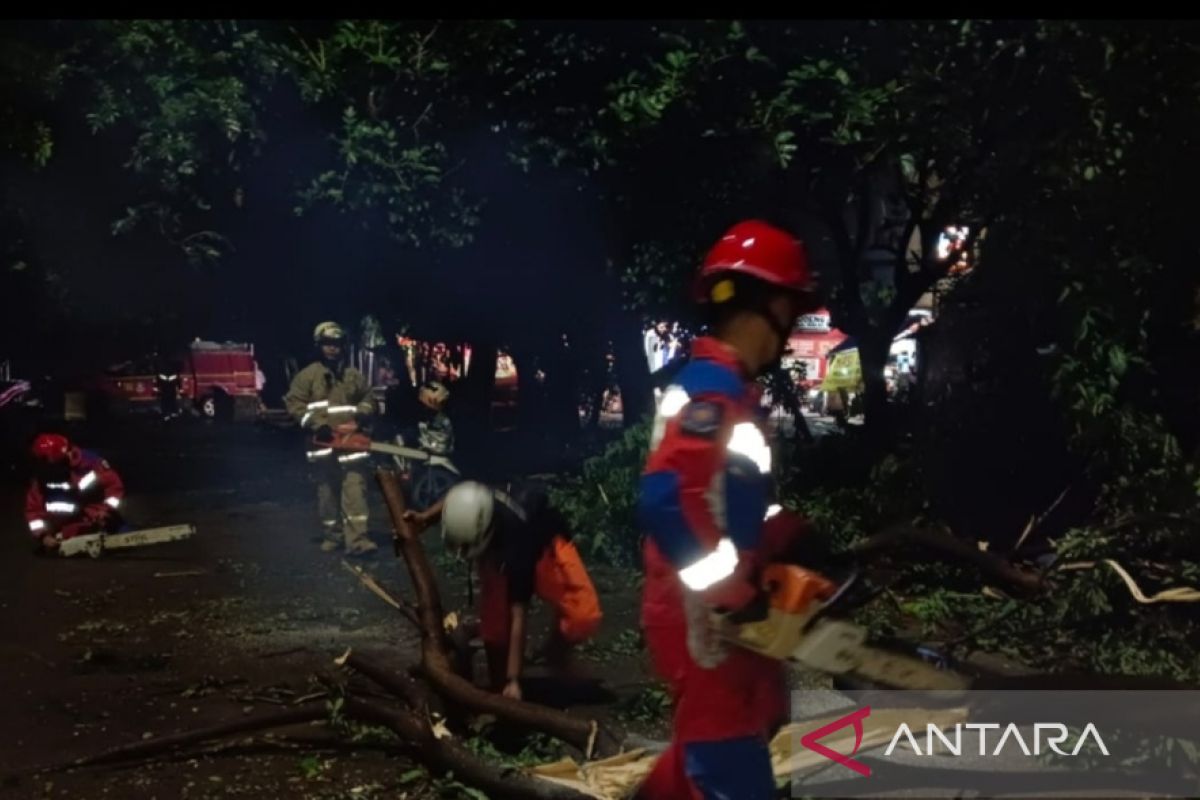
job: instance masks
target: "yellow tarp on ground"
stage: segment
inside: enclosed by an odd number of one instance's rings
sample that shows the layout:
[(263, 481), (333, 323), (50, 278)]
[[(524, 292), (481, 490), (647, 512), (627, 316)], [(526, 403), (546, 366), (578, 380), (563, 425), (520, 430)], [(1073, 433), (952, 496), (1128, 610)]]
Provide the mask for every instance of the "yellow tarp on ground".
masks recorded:
[[(627, 800), (652, 768), (656, 755), (639, 749), (606, 759), (580, 765), (570, 758), (533, 768), (531, 774), (544, 780), (568, 787), (597, 800)], [(877, 709), (863, 720), (864, 734), (859, 753), (888, 744), (902, 722), (914, 731), (924, 732), (927, 725), (932, 723), (945, 729), (967, 721), (967, 710), (959, 708), (933, 711), (926, 709)], [(773, 771), (776, 779), (787, 779), (796, 774), (832, 766), (832, 762), (816, 752), (798, 746), (800, 736), (843, 718), (844, 713), (785, 726), (772, 741), (770, 747)], [(821, 738), (822, 744), (838, 752), (849, 754), (854, 750), (854, 728), (848, 725), (835, 733)]]
[(834, 354), (828, 365), (827, 372), (825, 377), (819, 388), (823, 391), (828, 392), (836, 391), (843, 388), (851, 392), (860, 392), (863, 388), (862, 373), (858, 349), (854, 348), (841, 351)]

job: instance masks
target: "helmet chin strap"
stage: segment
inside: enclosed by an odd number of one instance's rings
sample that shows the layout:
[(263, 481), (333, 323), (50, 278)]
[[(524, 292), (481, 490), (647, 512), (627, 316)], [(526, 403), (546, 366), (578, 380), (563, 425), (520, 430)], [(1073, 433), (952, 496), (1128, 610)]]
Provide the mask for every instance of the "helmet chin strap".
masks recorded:
[(789, 327), (781, 324), (766, 303), (762, 303), (756, 310), (765, 320), (778, 339), (777, 351), (774, 358), (761, 366), (757, 372), (757, 376), (763, 376), (781, 366), (782, 358), (786, 350), (791, 331)]

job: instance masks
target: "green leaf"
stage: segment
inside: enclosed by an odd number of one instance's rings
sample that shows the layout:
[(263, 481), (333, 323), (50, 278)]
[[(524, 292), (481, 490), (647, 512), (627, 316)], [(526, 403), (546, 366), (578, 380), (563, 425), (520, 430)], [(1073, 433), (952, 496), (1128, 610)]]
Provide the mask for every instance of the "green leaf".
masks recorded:
[(418, 768), (409, 770), (401, 774), (398, 779), (398, 783), (401, 785), (405, 785), (426, 777), (426, 772), (422, 769)]
[(745, 55), (746, 60), (752, 63), (757, 63), (770, 64), (770, 59), (765, 55), (764, 55), (758, 47), (752, 46), (746, 50)]
[(1113, 347), (1109, 352), (1109, 362), (1113, 372), (1119, 376), (1124, 374), (1128, 366), (1128, 362), (1124, 350), (1119, 347)]

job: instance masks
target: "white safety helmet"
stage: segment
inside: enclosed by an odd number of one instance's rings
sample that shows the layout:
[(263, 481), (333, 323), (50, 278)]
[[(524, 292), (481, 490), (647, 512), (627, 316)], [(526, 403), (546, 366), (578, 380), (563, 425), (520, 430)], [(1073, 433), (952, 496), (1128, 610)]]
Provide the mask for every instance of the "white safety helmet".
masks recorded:
[(492, 524), (494, 513), (494, 495), (489, 487), (477, 481), (464, 481), (453, 486), (445, 496), (441, 517), (443, 542), (448, 549), (467, 559), (478, 558), (487, 548), (493, 535)]

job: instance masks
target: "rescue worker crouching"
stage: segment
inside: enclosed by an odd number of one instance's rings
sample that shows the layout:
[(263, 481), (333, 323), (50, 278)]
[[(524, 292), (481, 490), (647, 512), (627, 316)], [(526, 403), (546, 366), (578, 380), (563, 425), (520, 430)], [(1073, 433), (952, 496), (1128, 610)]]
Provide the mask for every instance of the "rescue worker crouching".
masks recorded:
[(554, 609), (556, 620), (546, 651), (551, 669), (566, 670), (571, 649), (595, 635), (602, 618), (598, 596), (576, 548), (570, 540), (568, 525), (539, 485), (529, 483), (501, 490), (475, 481), (465, 481), (454, 486), (443, 499), (426, 511), (406, 511), (405, 518), (421, 530), (440, 519), (446, 549), (475, 562), (480, 580), (480, 636), (484, 644), (493, 688), (510, 698), (521, 699), (528, 604), (534, 593)]
[(99, 455), (75, 446), (67, 437), (57, 434), (41, 434), (32, 443), (33, 475), (26, 493), (25, 515), (29, 530), (41, 552), (56, 551), (60, 542), (76, 536), (102, 532), (111, 533), (120, 529), (122, 521), (119, 511), (124, 495), (124, 485), (118, 473)]
[(373, 416), (375, 409), (369, 386), (361, 372), (345, 363), (346, 333), (336, 322), (322, 322), (314, 329), (313, 340), (317, 350), (317, 359), (294, 376), (285, 399), (287, 410), (310, 438), (306, 455), (311, 468), (310, 475), (317, 488), (317, 505), (323, 533), (322, 551), (334, 551), (340, 546), (337, 535), (340, 526), (346, 554), (351, 555), (368, 555), (379, 549), (367, 536), (369, 519), (366, 489), (366, 472), (370, 454), (365, 452), (337, 452), (319, 442), (329, 440), (334, 433), (346, 434), (355, 432)]
[(707, 310), (712, 334), (693, 341), (691, 359), (662, 394), (652, 431), (649, 458), (640, 482), (638, 514), (645, 535), (642, 622), (655, 669), (670, 685), (674, 702), (672, 742), (639, 790), (638, 797), (762, 800), (776, 796), (767, 742), (788, 713), (785, 672), (782, 662), (729, 644), (719, 636), (713, 617), (730, 622), (766, 615), (766, 598), (759, 586), (759, 570), (794, 547), (805, 526), (799, 517), (769, 505), (771, 453), (764, 431), (756, 378), (778, 364), (798, 316), (816, 306), (805, 246), (785, 231), (755, 220), (732, 227), (709, 252), (695, 285), (696, 300)]

